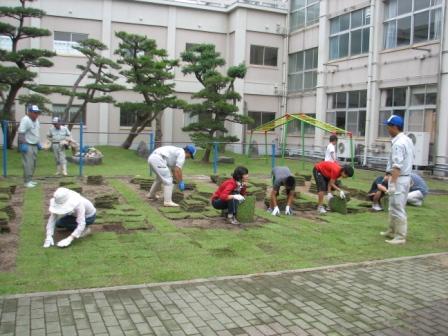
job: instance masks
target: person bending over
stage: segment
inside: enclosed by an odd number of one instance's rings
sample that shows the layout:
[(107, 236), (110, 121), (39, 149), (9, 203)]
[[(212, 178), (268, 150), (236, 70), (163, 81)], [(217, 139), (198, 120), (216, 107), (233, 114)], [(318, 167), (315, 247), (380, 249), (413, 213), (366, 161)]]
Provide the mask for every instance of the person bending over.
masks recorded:
[(281, 214), (277, 202), (277, 197), (279, 194), (279, 192), (282, 185), (284, 187), (287, 195), (287, 204), (285, 210), (285, 215), (292, 215), (291, 206), (294, 199), (295, 193), (295, 188), (296, 182), (294, 177), (291, 173), (288, 167), (275, 167), (272, 171), (273, 186), (271, 194), (270, 202), (270, 206), (268, 210), (271, 214), (275, 216)]

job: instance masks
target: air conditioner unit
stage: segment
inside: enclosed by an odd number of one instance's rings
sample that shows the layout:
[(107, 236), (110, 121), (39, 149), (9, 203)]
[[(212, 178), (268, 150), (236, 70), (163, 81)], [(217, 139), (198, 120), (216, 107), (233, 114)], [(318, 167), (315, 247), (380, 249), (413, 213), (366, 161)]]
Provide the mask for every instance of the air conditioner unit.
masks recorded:
[(415, 154), (414, 163), (415, 166), (428, 166), (429, 154), (429, 150), (431, 134), (428, 132), (408, 132), (407, 135), (412, 141), (414, 145), (414, 150)]
[[(337, 157), (339, 158), (350, 159), (352, 154), (352, 152), (350, 148), (350, 139), (338, 139), (337, 148)], [(354, 148), (353, 150), (353, 156), (354, 154)]]

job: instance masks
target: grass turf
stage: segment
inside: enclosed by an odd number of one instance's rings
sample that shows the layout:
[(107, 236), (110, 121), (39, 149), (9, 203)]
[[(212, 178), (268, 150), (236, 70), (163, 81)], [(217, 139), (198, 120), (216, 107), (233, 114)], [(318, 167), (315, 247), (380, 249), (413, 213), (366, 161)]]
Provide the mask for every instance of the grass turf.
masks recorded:
[[(274, 218), (259, 208), (255, 213), (271, 222), (260, 227), (241, 230), (178, 228), (155, 208), (147, 206), (127, 183), (112, 179), (108, 181), (126, 201), (128, 206), (154, 226), (153, 230), (119, 234), (112, 232), (100, 232), (78, 241), (67, 249), (53, 248), (43, 249), (44, 223), (43, 193), (41, 186), (25, 191), (16, 270), (0, 273), (0, 294), (30, 292), (168, 281), (318, 266), (444, 251), (448, 248), (448, 229), (446, 222), (448, 196), (428, 196), (422, 208), (408, 207), (409, 221), (409, 242), (403, 246), (387, 246), (378, 233), (386, 227), (387, 213), (364, 213), (345, 215), (331, 213), (324, 217), (326, 222), (315, 222), (295, 216), (291, 218), (284, 216)], [(105, 156), (104, 165), (97, 167), (86, 167), (86, 174), (125, 175), (147, 174), (145, 161), (137, 157), (134, 153), (115, 148), (101, 148)], [(269, 163), (262, 160), (249, 160), (237, 155), (237, 164), (246, 164), (252, 173), (268, 176), (270, 170)], [(344, 180), (344, 183), (352, 187), (367, 189), (377, 173), (358, 170), (355, 179)], [(211, 166), (189, 161), (183, 174), (210, 174)], [(53, 161), (45, 167), (44, 155), (40, 159), (38, 174), (45, 175), (53, 171)], [(431, 188), (448, 190), (447, 183), (429, 181)], [(21, 174), (20, 163), (12, 153), (9, 158), (19, 166), (9, 171)], [(287, 160), (291, 170), (298, 171), (303, 164)], [(230, 173), (234, 166), (227, 166), (218, 173)], [(199, 190), (210, 191), (208, 186), (198, 186)], [(311, 164), (306, 163), (307, 170), (311, 170)]]

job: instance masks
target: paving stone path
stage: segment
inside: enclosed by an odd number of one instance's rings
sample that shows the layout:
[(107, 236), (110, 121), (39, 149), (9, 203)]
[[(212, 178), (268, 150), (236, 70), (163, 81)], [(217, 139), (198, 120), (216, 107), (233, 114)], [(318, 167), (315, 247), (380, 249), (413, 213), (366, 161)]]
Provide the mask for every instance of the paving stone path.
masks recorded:
[(294, 271), (202, 281), (101, 289), (0, 297), (0, 335), (78, 335), (82, 336), (89, 335), (218, 335), (222, 336), (253, 335), (265, 336), (270, 335), (363, 335), (367, 336), (394, 335), (448, 335), (448, 253), (428, 256), (305, 271)]

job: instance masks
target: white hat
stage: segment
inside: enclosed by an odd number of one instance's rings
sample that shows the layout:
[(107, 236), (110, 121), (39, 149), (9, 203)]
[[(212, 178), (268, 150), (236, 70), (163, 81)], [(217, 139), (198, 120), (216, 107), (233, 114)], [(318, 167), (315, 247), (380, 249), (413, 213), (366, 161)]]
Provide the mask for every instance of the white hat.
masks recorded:
[(60, 118), (59, 117), (55, 117), (52, 119), (52, 123), (55, 124), (59, 124), (60, 122)]
[(74, 209), (81, 201), (81, 196), (76, 192), (66, 188), (60, 186), (55, 192), (52, 199), (50, 200), (50, 204), (49, 211), (57, 215), (64, 215), (69, 213), (74, 210)]

